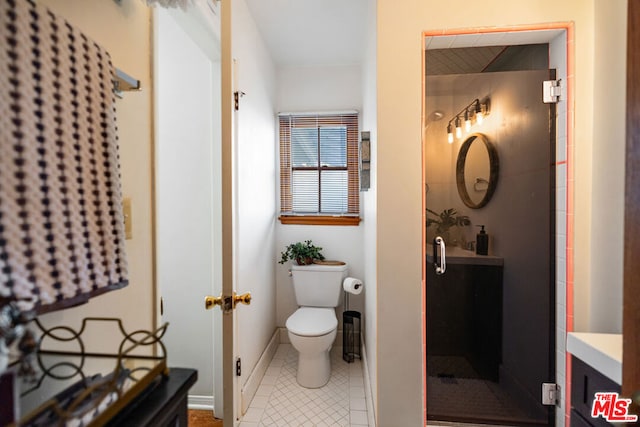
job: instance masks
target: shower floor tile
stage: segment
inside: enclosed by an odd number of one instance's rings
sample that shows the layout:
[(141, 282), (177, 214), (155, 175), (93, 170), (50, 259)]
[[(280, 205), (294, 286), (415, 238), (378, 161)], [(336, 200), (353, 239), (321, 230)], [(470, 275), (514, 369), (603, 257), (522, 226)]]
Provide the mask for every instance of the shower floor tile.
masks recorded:
[(495, 383), (487, 380), (468, 378), (456, 378), (452, 381), (448, 378), (428, 376), (427, 381), (428, 398), (427, 407), (427, 412), (433, 420), (429, 419), (429, 425), (437, 425), (441, 423), (438, 419), (455, 419), (466, 418), (478, 420), (496, 420), (528, 422), (536, 423), (535, 417), (531, 417), (523, 408), (519, 407), (513, 399)]
[(368, 415), (366, 408), (362, 367), (361, 361), (357, 360), (350, 365), (342, 360), (342, 348), (334, 347), (331, 352), (332, 374), (327, 385), (318, 389), (309, 389), (299, 386), (296, 381), (297, 363), (297, 352), (289, 343), (280, 345), (259, 388), (260, 393), (256, 394), (240, 424), (241, 427), (284, 427), (288, 426), (335, 427), (367, 426)]

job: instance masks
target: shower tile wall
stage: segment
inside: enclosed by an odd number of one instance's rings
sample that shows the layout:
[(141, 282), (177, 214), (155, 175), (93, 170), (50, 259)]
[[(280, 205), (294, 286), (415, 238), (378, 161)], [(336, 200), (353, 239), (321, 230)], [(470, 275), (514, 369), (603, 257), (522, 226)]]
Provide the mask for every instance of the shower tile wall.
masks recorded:
[[(573, 285), (568, 281), (567, 254), (567, 247), (572, 245), (571, 240), (573, 236), (568, 236), (567, 221), (573, 214), (567, 210), (568, 182), (568, 163), (571, 150), (569, 143), (569, 132), (567, 117), (573, 116), (573, 109), (568, 110), (568, 87), (573, 80), (573, 70), (568, 70), (567, 51), (568, 44), (573, 45), (573, 31), (569, 30), (569, 35), (565, 32), (553, 40), (549, 46), (549, 61), (550, 67), (556, 69), (556, 78), (562, 80), (562, 93), (557, 107), (556, 136), (556, 383), (560, 384), (563, 390), (569, 390), (567, 382), (566, 353), (566, 332), (571, 329), (571, 325), (567, 325), (567, 289)], [(560, 407), (556, 411), (556, 427), (564, 427), (566, 423), (566, 398), (565, 393), (561, 393)]]

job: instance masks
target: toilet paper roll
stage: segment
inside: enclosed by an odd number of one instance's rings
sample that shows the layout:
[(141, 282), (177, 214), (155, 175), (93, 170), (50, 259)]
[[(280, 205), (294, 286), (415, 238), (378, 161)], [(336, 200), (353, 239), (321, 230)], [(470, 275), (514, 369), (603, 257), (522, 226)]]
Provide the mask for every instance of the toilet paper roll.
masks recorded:
[(343, 284), (343, 289), (347, 292), (356, 295), (361, 293), (363, 288), (363, 284), (361, 280), (360, 280), (356, 278), (348, 277), (344, 279)]

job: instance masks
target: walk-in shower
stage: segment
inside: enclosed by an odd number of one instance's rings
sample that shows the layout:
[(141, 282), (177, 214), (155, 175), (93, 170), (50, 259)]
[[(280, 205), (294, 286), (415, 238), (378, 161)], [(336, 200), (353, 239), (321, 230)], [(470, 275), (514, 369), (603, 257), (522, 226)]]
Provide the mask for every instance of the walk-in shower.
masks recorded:
[[(427, 413), (428, 419), (515, 425), (549, 424), (553, 414), (540, 403), (541, 384), (555, 381), (555, 290), (555, 178), (552, 166), (555, 160), (555, 108), (541, 100), (541, 81), (550, 79), (547, 44), (526, 46), (492, 48), (487, 63), (476, 72), (468, 72), (458, 58), (482, 56), (472, 51), (427, 53), (425, 112), (440, 111), (444, 120), (432, 121), (425, 128), (425, 161), (427, 236), (426, 261)], [(488, 255), (477, 254), (476, 237), (482, 225), (489, 236)], [(441, 248), (434, 252), (431, 243), (437, 237), (443, 237), (445, 249), (446, 270), (442, 273)], [(453, 61), (445, 67), (440, 62)], [(482, 112), (482, 121), (475, 115)]]

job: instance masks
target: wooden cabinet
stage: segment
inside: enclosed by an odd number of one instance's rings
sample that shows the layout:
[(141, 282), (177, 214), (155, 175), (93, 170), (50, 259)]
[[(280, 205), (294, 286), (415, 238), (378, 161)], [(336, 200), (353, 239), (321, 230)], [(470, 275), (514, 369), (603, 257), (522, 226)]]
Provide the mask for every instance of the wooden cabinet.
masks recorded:
[(105, 425), (115, 427), (128, 426), (145, 427), (163, 427), (167, 426), (187, 427), (188, 423), (188, 390), (195, 382), (197, 378), (197, 371), (193, 369), (177, 368), (170, 368), (169, 375), (162, 378), (160, 383), (155, 387), (144, 393), (132, 402)]
[(571, 411), (571, 427), (591, 426), (595, 427), (612, 425), (602, 418), (592, 418), (591, 413), (594, 397), (596, 392), (621, 392), (621, 386), (605, 376), (575, 356), (572, 359)]
[[(70, 401), (60, 398), (71, 389), (83, 393), (87, 390), (79, 386), (80, 382), (73, 380), (74, 386), (66, 387), (65, 378), (52, 379), (48, 376), (41, 378), (40, 386), (33, 387), (33, 383), (25, 383), (25, 387), (31, 386), (26, 393), (22, 395), (17, 406), (24, 408), (37, 405), (35, 409), (26, 413), (20, 421), (16, 423), (15, 416), (18, 410), (12, 412), (3, 410), (10, 407), (9, 394), (3, 392), (0, 407), (0, 426), (12, 425), (29, 426), (58, 425), (103, 425), (115, 427), (128, 426), (143, 427), (188, 426), (188, 391), (197, 379), (197, 371), (193, 369), (177, 368), (169, 368), (169, 373), (156, 375), (127, 403), (121, 406), (118, 401), (89, 420), (83, 414), (91, 414), (91, 410), (82, 412), (83, 422), (78, 418), (71, 420), (59, 419), (60, 415), (68, 412), (56, 412), (51, 405), (55, 401), (67, 403)], [(8, 375), (2, 375), (0, 383), (5, 383), (10, 379)], [(64, 392), (53, 395), (54, 391), (61, 388)], [(103, 398), (104, 394), (93, 393)], [(14, 391), (18, 391), (16, 387), (11, 385)], [(34, 398), (29, 402), (30, 397)]]

